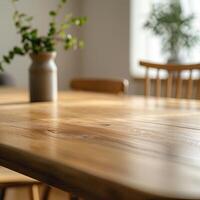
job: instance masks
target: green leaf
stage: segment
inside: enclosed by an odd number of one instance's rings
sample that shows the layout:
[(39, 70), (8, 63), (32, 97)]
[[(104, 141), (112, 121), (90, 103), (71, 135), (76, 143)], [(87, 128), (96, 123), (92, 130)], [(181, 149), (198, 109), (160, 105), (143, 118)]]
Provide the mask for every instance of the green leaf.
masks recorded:
[(20, 15), (19, 13), (19, 18), (22, 18), (26, 16), (26, 14), (22, 13)]
[(20, 55), (24, 55), (24, 53), (22, 49), (18, 47), (14, 47), (14, 53)]
[(59, 34), (59, 35), (63, 40), (66, 36), (66, 35), (65, 31), (61, 31)]
[(50, 11), (49, 14), (51, 16), (56, 16), (58, 14), (54, 11)]
[(71, 19), (71, 23), (77, 26), (83, 26), (87, 21), (87, 17), (75, 17)]
[(30, 46), (29, 43), (25, 43), (23, 46), (23, 47), (26, 53), (27, 52), (30, 50)]
[(15, 24), (16, 27), (19, 28), (21, 27), (20, 22), (17, 21)]
[(27, 22), (31, 22), (33, 19), (33, 17), (31, 16), (29, 17), (27, 17), (26, 20)]
[(80, 48), (84, 48), (85, 44), (83, 40), (80, 40), (78, 44), (79, 49)]
[(7, 63), (9, 64), (10, 62), (10, 60), (8, 56), (3, 56), (3, 60)]
[(13, 59), (14, 57), (14, 52), (12, 51), (10, 51), (9, 54), (10, 59)]
[(51, 36), (55, 34), (56, 32), (56, 31), (55, 27), (51, 27), (49, 30), (48, 36)]
[(20, 32), (22, 33), (25, 32), (31, 28), (28, 26), (24, 26), (20, 28)]
[(31, 38), (37, 38), (38, 32), (38, 31), (39, 30), (35, 29), (31, 31), (30, 34)]

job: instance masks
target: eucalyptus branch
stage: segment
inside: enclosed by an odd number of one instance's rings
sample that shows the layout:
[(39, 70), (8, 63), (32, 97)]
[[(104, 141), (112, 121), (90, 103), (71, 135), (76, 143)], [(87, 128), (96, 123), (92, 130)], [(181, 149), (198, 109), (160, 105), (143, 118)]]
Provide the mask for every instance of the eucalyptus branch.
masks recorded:
[(68, 31), (69, 28), (74, 25), (80, 27), (86, 23), (87, 19), (86, 17), (75, 17), (71, 16), (67, 18), (57, 27), (56, 20), (60, 12), (68, 1), (69, 0), (60, 0), (55, 10), (51, 10), (49, 13), (50, 18), (51, 18), (48, 31), (45, 36), (39, 36), (37, 28), (33, 28), (31, 23), (33, 19), (33, 17), (19, 11), (15, 4), (21, 0), (11, 0), (14, 10), (13, 19), (17, 32), (21, 37), (21, 46), (16, 46), (10, 51), (5, 55), (2, 56), (2, 61), (0, 61), (0, 70), (3, 70), (3, 64), (10, 64), (13, 59), (14, 59), (17, 54), (21, 56), (32, 53), (50, 52), (55, 51), (57, 42), (62, 42), (66, 50), (71, 49), (69, 48), (75, 49), (83, 47), (84, 45), (83, 41), (78, 39), (77, 37), (71, 35)]

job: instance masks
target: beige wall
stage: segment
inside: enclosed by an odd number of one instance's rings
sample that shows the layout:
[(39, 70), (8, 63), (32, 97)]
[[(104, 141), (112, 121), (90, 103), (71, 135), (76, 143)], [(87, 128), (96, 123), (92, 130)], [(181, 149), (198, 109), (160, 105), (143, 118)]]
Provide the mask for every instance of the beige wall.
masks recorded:
[[(0, 49), (0, 55), (4, 54), (14, 46), (20, 44), (19, 38), (16, 34), (14, 26), (12, 20), (12, 16), (13, 8), (12, 10), (11, 0), (1, 0), (0, 3), (0, 34), (1, 38), (0, 43), (1, 48)], [(48, 10), (54, 9), (58, 1), (56, 0), (20, 0), (19, 7), (21, 10), (31, 15), (35, 16), (34, 24), (41, 30), (41, 33), (46, 33), (49, 20), (48, 15)], [(76, 59), (79, 54), (79, 52), (72, 53), (71, 51), (67, 53), (62, 49), (64, 48), (59, 47), (59, 53), (57, 59), (58, 70), (59, 80), (59, 88), (62, 89), (66, 88), (68, 84), (68, 80), (76, 74), (78, 64), (77, 63), (78, 59)], [(28, 56), (26, 57), (19, 57), (12, 62), (12, 64), (6, 67), (6, 72), (10, 73), (14, 77), (17, 87), (28, 87), (28, 68), (30, 64), (30, 60)], [(62, 11), (62, 18), (68, 9), (74, 13), (79, 13), (79, 8), (77, 0), (72, 0), (69, 6)]]
[(129, 13), (130, 5), (130, 0), (82, 0), (81, 3), (81, 9), (82, 15), (87, 15), (89, 20), (86, 26), (82, 31), (83, 37), (86, 42), (86, 46), (84, 50), (81, 54), (81, 59), (80, 68), (81, 76), (88, 77), (96, 77), (119, 78), (125, 78), (129, 79), (130, 74), (129, 53), (130, 44), (129, 29), (130, 11)]

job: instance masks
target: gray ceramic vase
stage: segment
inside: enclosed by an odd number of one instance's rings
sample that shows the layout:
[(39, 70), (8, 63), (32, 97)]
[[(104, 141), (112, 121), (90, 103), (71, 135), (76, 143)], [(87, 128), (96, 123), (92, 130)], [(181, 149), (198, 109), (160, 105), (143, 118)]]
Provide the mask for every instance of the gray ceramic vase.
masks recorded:
[(30, 66), (29, 73), (29, 80), (30, 98), (30, 102), (41, 102), (56, 101), (57, 99), (57, 67), (55, 63), (56, 53), (57, 52), (49, 52), (45, 53), (31, 54), (30, 56), (32, 60), (32, 65)]

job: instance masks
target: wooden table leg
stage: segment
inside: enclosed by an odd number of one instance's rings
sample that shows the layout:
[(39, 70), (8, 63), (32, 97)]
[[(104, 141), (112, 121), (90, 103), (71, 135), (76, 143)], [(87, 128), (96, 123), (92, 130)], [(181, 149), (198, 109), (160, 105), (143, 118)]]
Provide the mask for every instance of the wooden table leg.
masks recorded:
[(30, 191), (30, 199), (33, 200), (40, 200), (39, 189), (38, 185), (32, 185)]

